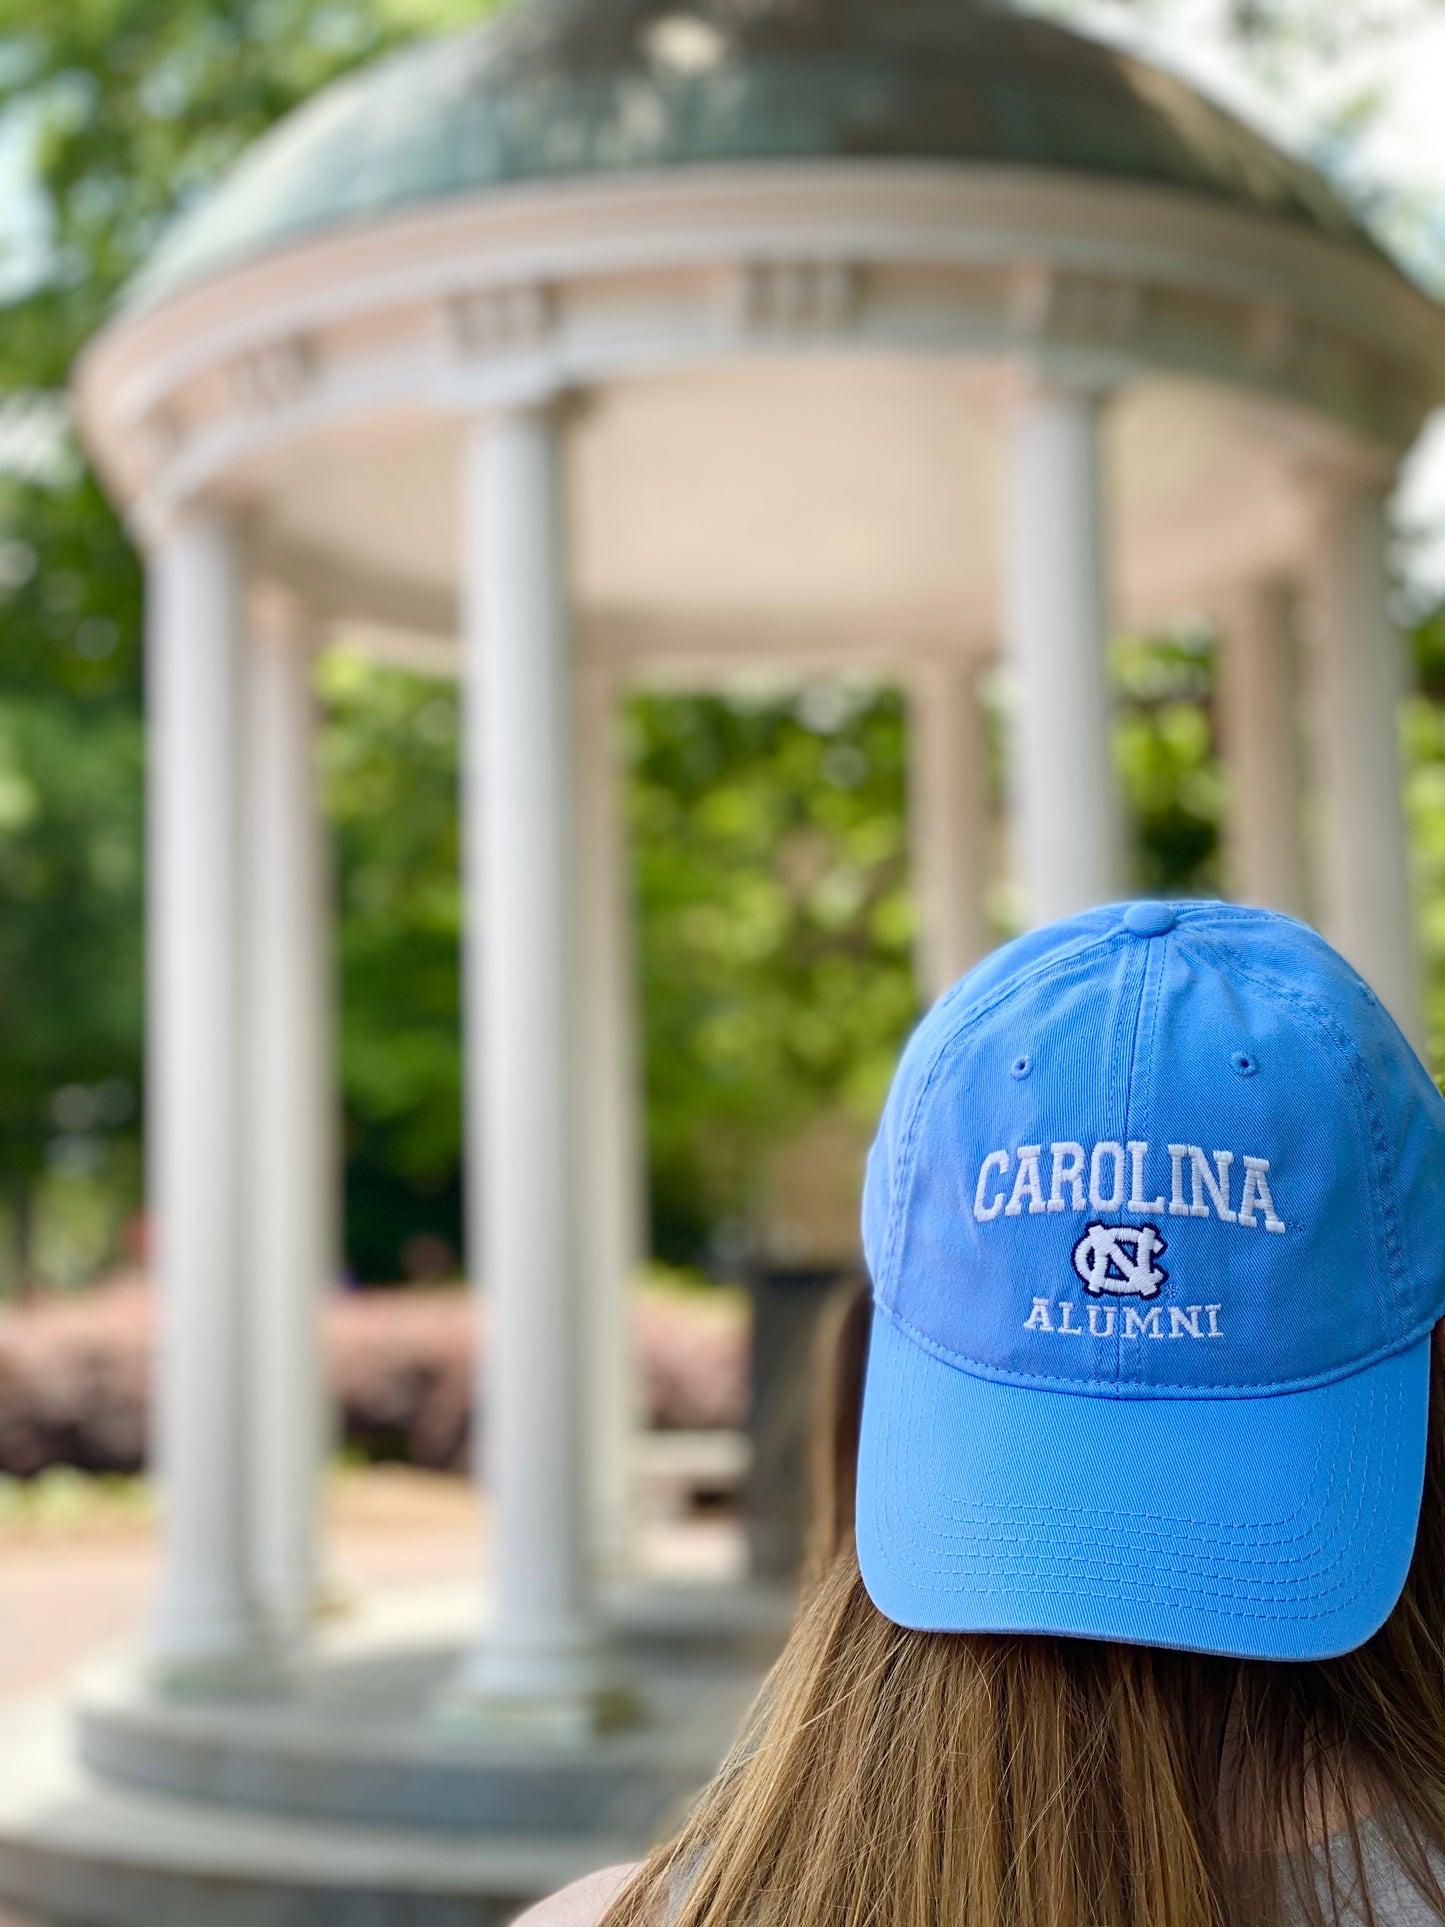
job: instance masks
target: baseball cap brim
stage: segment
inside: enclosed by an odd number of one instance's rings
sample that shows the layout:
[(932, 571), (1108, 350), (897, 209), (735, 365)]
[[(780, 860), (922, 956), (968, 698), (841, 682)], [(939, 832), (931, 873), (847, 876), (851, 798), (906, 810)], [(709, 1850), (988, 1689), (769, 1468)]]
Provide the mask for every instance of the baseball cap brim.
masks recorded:
[(1383, 1624), (1401, 1594), (1412, 1554), (1424, 1481), (1430, 1338), (1349, 1376), (1312, 1388), (1257, 1397), (1173, 1398), (1094, 1396), (1018, 1385), (973, 1374), (920, 1347), (880, 1308), (874, 1314), (860, 1444), (857, 1531), (860, 1568), (870, 1598), (887, 1619), (928, 1631), (1056, 1634), (1281, 1661), (1323, 1659), (1357, 1648)]

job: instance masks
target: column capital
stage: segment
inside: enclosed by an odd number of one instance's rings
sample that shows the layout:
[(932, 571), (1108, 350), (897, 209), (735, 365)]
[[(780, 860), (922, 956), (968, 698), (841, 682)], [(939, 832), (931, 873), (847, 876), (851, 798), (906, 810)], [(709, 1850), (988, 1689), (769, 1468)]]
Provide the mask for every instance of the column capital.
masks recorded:
[(1032, 354), (1014, 359), (1005, 378), (1005, 392), (1008, 402), (1016, 407), (1032, 404), (1076, 405), (1100, 411), (1107, 407), (1127, 384), (1118, 369), (1099, 365), (1087, 357)]
[(143, 556), (150, 560), (189, 530), (209, 527), (219, 532), (234, 547), (238, 563), (248, 580), (253, 576), (258, 532), (256, 514), (251, 506), (210, 489), (178, 491), (153, 491), (136, 501), (126, 515), (126, 528)]
[(1140, 353), (1141, 331), (1147, 319), (1148, 289), (1131, 275), (1108, 274), (1038, 262), (1014, 271), (1010, 294), (1010, 314), (1022, 357), (1041, 374), (1046, 384), (1068, 394), (1087, 393), (1101, 398), (1135, 379), (1148, 360)]
[(594, 393), (589, 387), (568, 383), (539, 380), (535, 383), (519, 383), (516, 388), (490, 395), (472, 411), (472, 425), (483, 429), (501, 420), (522, 418), (542, 421), (562, 431), (586, 416), (594, 404)]

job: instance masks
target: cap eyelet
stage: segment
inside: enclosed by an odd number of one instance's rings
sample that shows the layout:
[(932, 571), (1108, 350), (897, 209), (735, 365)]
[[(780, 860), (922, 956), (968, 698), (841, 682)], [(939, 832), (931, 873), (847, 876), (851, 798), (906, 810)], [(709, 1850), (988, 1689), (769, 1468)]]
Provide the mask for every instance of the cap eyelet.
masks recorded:
[(1024, 1054), (1016, 1058), (1010, 1067), (1010, 1074), (1016, 1079), (1022, 1080), (1030, 1075), (1032, 1068), (1032, 1061), (1028, 1055)]
[(1237, 1075), (1246, 1078), (1255, 1076), (1259, 1069), (1258, 1060), (1248, 1052), (1236, 1051), (1230, 1056), (1231, 1067)]

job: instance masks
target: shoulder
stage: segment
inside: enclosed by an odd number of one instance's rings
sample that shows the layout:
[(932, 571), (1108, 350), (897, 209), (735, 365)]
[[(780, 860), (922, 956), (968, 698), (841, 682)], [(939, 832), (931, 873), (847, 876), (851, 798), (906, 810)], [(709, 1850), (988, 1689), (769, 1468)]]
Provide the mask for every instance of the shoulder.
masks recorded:
[(596, 1927), (603, 1915), (638, 1869), (635, 1864), (610, 1868), (589, 1876), (531, 1908), (514, 1923), (514, 1927)]
[[(1381, 1927), (1435, 1927), (1442, 1917), (1436, 1905), (1422, 1893), (1401, 1852), (1408, 1856), (1408, 1842), (1397, 1838), (1390, 1813), (1364, 1815), (1359, 1822), (1359, 1842), (1365, 1894), (1359, 1892), (1359, 1878), (1348, 1834), (1343, 1830), (1332, 1831), (1327, 1839), (1311, 1844), (1303, 1886), (1314, 1886), (1317, 1899), (1327, 1918), (1346, 1923), (1362, 1922), (1367, 1915)], [(1306, 1918), (1314, 1918), (1296, 1877), (1286, 1881), (1284, 1918), (1288, 1927), (1305, 1927)], [(1429, 1841), (1423, 1843), (1429, 1875), (1445, 1892), (1445, 1855)]]

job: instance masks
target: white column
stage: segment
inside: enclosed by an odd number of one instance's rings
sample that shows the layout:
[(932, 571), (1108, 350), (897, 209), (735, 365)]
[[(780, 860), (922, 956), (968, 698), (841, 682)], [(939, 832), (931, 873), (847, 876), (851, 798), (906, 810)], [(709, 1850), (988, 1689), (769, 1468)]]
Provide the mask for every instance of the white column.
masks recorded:
[(909, 833), (914, 898), (917, 909), (915, 971), (921, 997), (931, 1003), (984, 956), (989, 944), (984, 898), (987, 885), (986, 808), (986, 737), (976, 690), (976, 667), (971, 661), (934, 659), (918, 664), (910, 676), (907, 744)]
[(1332, 477), (1323, 496), (1315, 581), (1321, 768), (1320, 866), (1326, 934), (1375, 989), (1411, 1041), (1420, 1047), (1423, 1031), (1403, 807), (1398, 715), (1407, 684), (1403, 643), (1390, 617), (1385, 487), (1374, 478)]
[(1235, 900), (1305, 917), (1308, 910), (1307, 869), (1302, 838), (1299, 693), (1292, 622), (1295, 598), (1289, 583), (1267, 579), (1238, 592), (1225, 606), (1222, 623), (1219, 686), (1223, 746), (1229, 770), (1230, 788), (1226, 857), (1228, 890)]
[(242, 1189), (241, 830), (242, 571), (235, 532), (219, 515), (196, 511), (176, 522), (157, 542), (149, 557), (147, 646), (149, 866), (148, 925), (148, 1183), (157, 1243), (159, 1334), (156, 1387), (156, 1455), (163, 1495), (160, 1597), (149, 1640), (153, 1677), (163, 1690), (203, 1693), (253, 1689), (269, 1677), (249, 1581), (250, 1513)]
[(587, 1734), (612, 1711), (611, 1674), (595, 1611), (586, 1540), (585, 1333), (579, 1263), (580, 1131), (571, 674), (561, 436), (556, 412), (541, 406), (499, 409), (472, 430), (465, 453), (464, 590), (467, 1183), (471, 1269), (486, 1298), (487, 1367), (481, 1387), (483, 1473), (491, 1499), (491, 1624), (453, 1683), (442, 1715), (484, 1729), (512, 1726), (569, 1739)]
[(1019, 685), (1015, 740), (1020, 869), (1031, 923), (1042, 924), (1118, 896), (1122, 885), (1122, 837), (1111, 753), (1111, 706), (1106, 655), (1108, 636), (1107, 558), (1100, 430), (1102, 403), (1094, 393), (1032, 379), (1018, 394), (1009, 430), (1006, 577), (1008, 631)]
[(632, 1341), (630, 1283), (644, 1250), (644, 1180), (640, 1146), (641, 1095), (631, 888), (617, 740), (617, 687), (608, 672), (582, 671), (578, 678), (576, 875), (581, 957), (582, 1188), (587, 1417), (591, 1540), (596, 1567), (603, 1572), (625, 1572), (632, 1558), (635, 1520), (633, 1469), (639, 1398)]
[(252, 1388), (257, 1487), (254, 1550), (258, 1595), (273, 1632), (288, 1645), (305, 1639), (318, 1599), (319, 1474), (330, 1431), (325, 1412), (320, 1321), (325, 1289), (336, 1269), (335, 1079), (328, 864), (314, 760), (314, 704), (311, 680), (316, 638), (304, 608), (280, 586), (266, 584), (252, 598), (248, 643), (250, 967), (249, 1004), (250, 1295), (254, 1327)]

